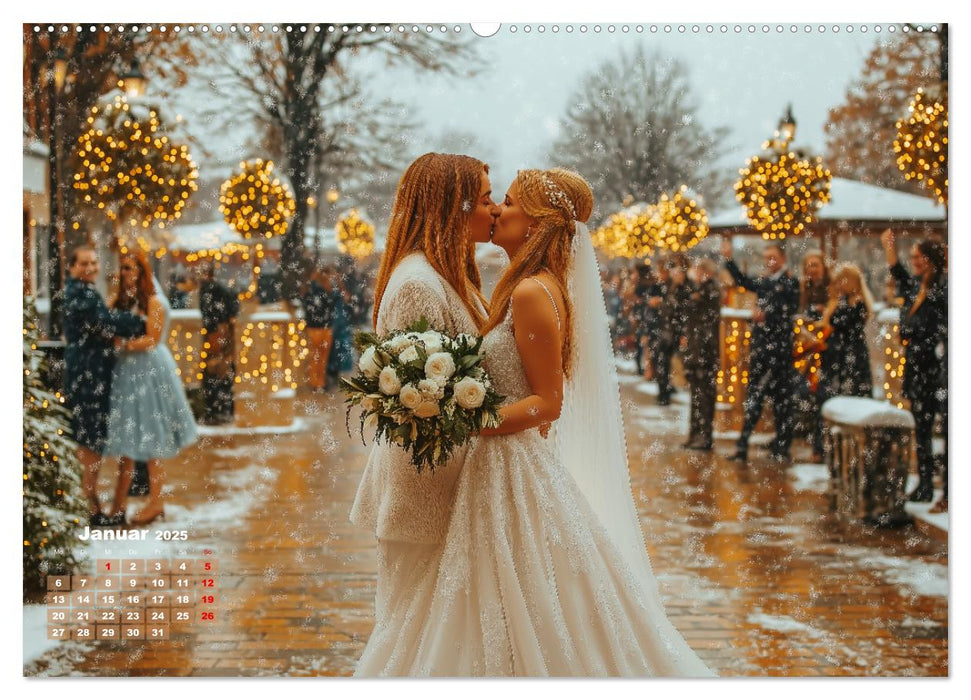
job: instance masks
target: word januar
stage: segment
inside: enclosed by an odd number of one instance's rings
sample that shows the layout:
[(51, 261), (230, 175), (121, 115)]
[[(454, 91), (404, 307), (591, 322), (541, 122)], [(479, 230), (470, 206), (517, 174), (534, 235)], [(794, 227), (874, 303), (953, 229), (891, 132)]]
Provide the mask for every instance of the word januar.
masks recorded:
[[(92, 529), (86, 525), (83, 530), (78, 534), (78, 538), (83, 541), (92, 540), (96, 541), (111, 540), (147, 540), (150, 529), (130, 529), (124, 530), (102, 529)], [(155, 530), (155, 540), (188, 540), (188, 534), (186, 530)]]

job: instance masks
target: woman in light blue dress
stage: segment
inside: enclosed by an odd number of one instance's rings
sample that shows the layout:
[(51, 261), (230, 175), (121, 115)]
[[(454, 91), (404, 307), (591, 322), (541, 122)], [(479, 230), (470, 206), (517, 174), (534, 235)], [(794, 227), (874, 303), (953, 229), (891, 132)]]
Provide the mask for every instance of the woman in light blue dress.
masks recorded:
[(165, 477), (161, 460), (175, 457), (181, 449), (195, 441), (198, 434), (194, 417), (187, 401), (184, 388), (166, 341), (170, 317), (170, 307), (145, 258), (136, 252), (121, 256), (118, 291), (111, 303), (112, 308), (131, 310), (146, 317), (146, 334), (140, 337), (116, 342), (119, 354), (113, 373), (105, 455), (121, 457), (112, 515), (123, 514), (136, 460), (147, 462), (149, 477), (149, 498), (142, 510), (129, 521), (133, 524), (145, 525), (165, 515), (161, 492)]

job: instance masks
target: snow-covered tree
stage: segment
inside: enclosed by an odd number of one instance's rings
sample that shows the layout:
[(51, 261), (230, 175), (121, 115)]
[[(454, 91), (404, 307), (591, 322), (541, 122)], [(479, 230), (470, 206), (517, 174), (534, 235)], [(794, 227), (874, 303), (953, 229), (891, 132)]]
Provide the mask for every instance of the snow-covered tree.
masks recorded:
[(598, 211), (602, 217), (633, 201), (654, 202), (665, 192), (674, 191), (684, 184), (704, 198), (706, 206), (710, 208), (729, 200), (731, 173), (721, 171), (713, 165), (722, 154), (728, 129), (724, 127), (707, 128), (701, 121), (698, 106), (691, 94), (688, 71), (683, 62), (657, 54), (646, 54), (641, 46), (599, 66), (584, 79), (560, 123), (559, 135), (553, 145), (550, 159), (558, 165), (576, 170), (588, 180), (598, 194)]
[(25, 297), (23, 304), (23, 540), (23, 590), (43, 590), (48, 574), (71, 573), (77, 564), (73, 551), (77, 543), (73, 533), (86, 516), (87, 509), (81, 488), (81, 467), (74, 455), (75, 444), (71, 436), (68, 411), (63, 404), (63, 396), (46, 385), (46, 358), (37, 346), (40, 336), (32, 297)]
[(940, 87), (942, 75), (946, 75), (946, 24), (941, 33), (909, 31), (877, 43), (866, 59), (860, 77), (848, 90), (844, 102), (830, 110), (829, 119), (825, 125), (826, 143), (825, 161), (833, 174), (879, 186), (925, 194), (919, 182), (906, 182), (897, 165), (892, 144), (897, 135), (896, 121), (907, 115), (909, 103), (919, 89), (932, 92)]

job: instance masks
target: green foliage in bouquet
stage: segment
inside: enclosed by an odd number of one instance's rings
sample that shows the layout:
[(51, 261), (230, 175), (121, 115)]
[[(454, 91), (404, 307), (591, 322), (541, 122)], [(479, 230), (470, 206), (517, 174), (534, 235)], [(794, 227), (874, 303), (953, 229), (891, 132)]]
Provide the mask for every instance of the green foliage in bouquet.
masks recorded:
[(457, 446), (464, 445), (484, 428), (499, 426), (500, 419), (498, 410), (505, 397), (498, 395), (482, 365), (482, 337), (463, 334), (452, 337), (431, 328), (427, 320), (423, 317), (403, 331), (395, 331), (382, 338), (371, 332), (356, 333), (355, 344), (360, 353), (359, 371), (353, 378), (341, 378), (341, 389), (346, 396), (348, 422), (352, 407), (361, 406), (361, 434), (367, 426), (376, 426), (375, 439), (398, 445), (411, 454), (412, 462), (420, 471), (426, 466), (433, 469), (446, 463)]

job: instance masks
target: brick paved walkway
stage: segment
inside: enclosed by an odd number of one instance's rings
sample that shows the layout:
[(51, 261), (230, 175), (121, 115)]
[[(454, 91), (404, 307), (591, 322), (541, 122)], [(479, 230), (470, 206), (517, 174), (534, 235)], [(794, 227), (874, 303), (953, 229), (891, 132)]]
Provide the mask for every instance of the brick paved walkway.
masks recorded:
[[(787, 470), (761, 461), (755, 449), (751, 466), (740, 466), (719, 455), (680, 452), (685, 406), (659, 407), (628, 378), (623, 387), (634, 487), (640, 503), (649, 548), (669, 614), (691, 645), (722, 676), (939, 676), (948, 674), (947, 544), (910, 527), (892, 532), (838, 524), (827, 516), (827, 499), (816, 471), (797, 465)], [(25, 675), (167, 676), (350, 675), (373, 626), (375, 541), (346, 520), (368, 449), (345, 435), (343, 407), (333, 397), (300, 394), (300, 410), (309, 429), (292, 434), (207, 436), (180, 457), (184, 465), (169, 464), (169, 529), (190, 525), (193, 546), (214, 546), (220, 558), (220, 620), (204, 634), (191, 627), (164, 642), (128, 644), (61, 642), (24, 668)], [(718, 445), (727, 455), (732, 445)]]

